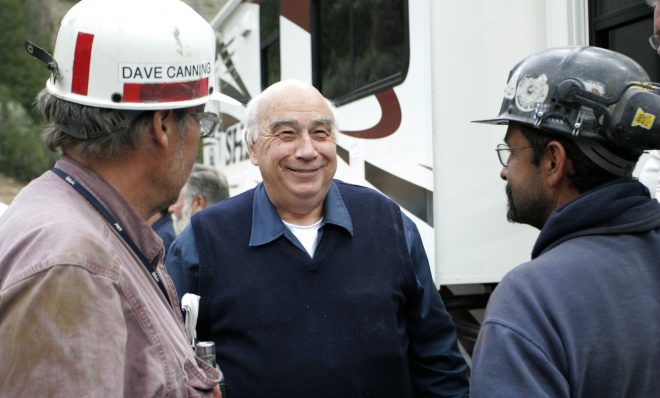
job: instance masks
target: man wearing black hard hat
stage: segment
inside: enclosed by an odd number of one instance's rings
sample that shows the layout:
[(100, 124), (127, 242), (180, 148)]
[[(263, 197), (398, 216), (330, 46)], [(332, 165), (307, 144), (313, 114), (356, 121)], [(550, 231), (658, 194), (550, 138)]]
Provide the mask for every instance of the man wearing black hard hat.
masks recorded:
[(660, 389), (660, 340), (658, 315), (660, 305), (660, 204), (649, 198), (647, 189), (631, 177), (633, 167), (644, 149), (660, 148), (660, 98), (658, 87), (650, 83), (647, 73), (635, 62), (622, 54), (594, 47), (568, 47), (548, 50), (528, 57), (516, 65), (510, 74), (500, 114), (494, 119), (479, 122), (509, 125), (503, 142), (496, 150), (503, 167), (499, 176), (506, 181), (509, 221), (533, 225), (540, 230), (529, 261), (517, 267), (505, 276), (492, 295), (474, 352), (471, 393), (475, 397), (654, 397)]

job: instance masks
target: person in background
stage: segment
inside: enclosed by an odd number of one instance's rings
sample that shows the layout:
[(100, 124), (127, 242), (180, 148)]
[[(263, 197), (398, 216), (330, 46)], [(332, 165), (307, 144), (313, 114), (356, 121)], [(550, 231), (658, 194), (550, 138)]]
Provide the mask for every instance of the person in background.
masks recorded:
[[(639, 175), (639, 181), (641, 182), (649, 189), (651, 197), (660, 201), (660, 150), (651, 150)], [(655, 4), (653, 18), (653, 34), (649, 37), (649, 41), (653, 49), (660, 55), (660, 7), (658, 7), (660, 0), (655, 0)]]
[(652, 397), (660, 392), (660, 322), (655, 314), (660, 313), (660, 203), (648, 197), (648, 190), (632, 177), (632, 172), (643, 150), (660, 148), (660, 97), (647, 74), (641, 66), (627, 56), (598, 47), (566, 47), (551, 49), (525, 58), (511, 70), (499, 117), (481, 122), (508, 125), (504, 141), (496, 150), (502, 165), (500, 176), (506, 183), (509, 221), (528, 224), (541, 230), (529, 261), (516, 267), (503, 278), (491, 296), (473, 354), (471, 391), (472, 397), (573, 397)]
[[(187, 182), (181, 190), (177, 202), (170, 206), (170, 211), (172, 215), (174, 230), (178, 236), (189, 223), (192, 216), (193, 215), (211, 205), (229, 197), (229, 189), (226, 177), (216, 169), (211, 166), (196, 163), (193, 168)], [(179, 299), (183, 298), (184, 290), (184, 286), (188, 283), (185, 279), (187, 275), (179, 266), (180, 262), (173, 263), (165, 261), (167, 270), (174, 283), (176, 289), (179, 294)], [(180, 256), (179, 252), (176, 256)]]
[(169, 209), (173, 206), (168, 206), (157, 213), (148, 220), (149, 223), (152, 227), (155, 233), (162, 239), (166, 254), (171, 244), (176, 236), (174, 225), (173, 215)]
[(173, 225), (173, 229), (176, 235), (179, 235), (188, 224), (192, 215), (202, 210), (211, 205), (229, 197), (229, 188), (227, 180), (225, 176), (212, 166), (196, 163), (193, 167), (191, 174), (181, 191), (177, 201), (169, 207), (169, 211), (172, 215)]
[(173, 243), (168, 262), (187, 274), (183, 293), (190, 292), (201, 296), (197, 332), (200, 340), (215, 341), (218, 364), (225, 374), (228, 395), (234, 398), (269, 396), (306, 397), (468, 397), (468, 368), (458, 348), (455, 329), (431, 277), (428, 261), (416, 226), (393, 201), (373, 190), (335, 180), (337, 131), (333, 106), (310, 84), (289, 80), (274, 84), (255, 97), (247, 106), (246, 137), (250, 159), (259, 169), (264, 183), (193, 215), (191, 223)]
[(29, 53), (46, 63), (52, 75), (37, 97), (37, 105), (48, 124), (43, 140), (49, 150), (61, 150), (61, 159), (48, 171), (24, 187), (0, 221), (0, 397), (64, 396), (69, 397), (220, 397), (221, 374), (195, 356), (184, 331), (174, 287), (163, 266), (164, 247), (146, 220), (176, 199), (192, 168), (200, 139), (217, 124), (219, 116), (202, 112), (214, 87), (215, 36), (210, 24), (180, 0), (81, 0), (68, 11), (61, 22), (53, 55), (31, 43), (25, 45)]

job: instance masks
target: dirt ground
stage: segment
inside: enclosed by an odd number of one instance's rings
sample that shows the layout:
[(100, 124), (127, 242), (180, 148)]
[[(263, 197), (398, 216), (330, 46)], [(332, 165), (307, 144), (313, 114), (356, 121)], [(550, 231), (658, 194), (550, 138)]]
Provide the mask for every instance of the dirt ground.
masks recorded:
[(6, 177), (0, 174), (0, 202), (7, 204), (9, 204), (20, 190), (25, 184), (17, 181), (11, 178)]

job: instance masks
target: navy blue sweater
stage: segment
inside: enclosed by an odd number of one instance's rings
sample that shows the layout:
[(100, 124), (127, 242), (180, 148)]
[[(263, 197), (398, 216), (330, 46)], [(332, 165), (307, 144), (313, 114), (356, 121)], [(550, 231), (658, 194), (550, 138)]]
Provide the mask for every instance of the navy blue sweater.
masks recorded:
[(375, 193), (365, 195), (365, 191), (341, 183), (340, 190), (353, 222), (354, 234), (331, 224), (326, 224), (314, 257), (310, 257), (283, 237), (257, 247), (249, 247), (252, 219), (253, 191), (225, 201), (206, 211), (203, 217), (192, 218), (200, 258), (198, 294), (202, 296), (197, 334), (201, 340), (214, 340), (219, 364), (224, 373), (230, 397), (412, 397), (410, 374), (407, 306), (418, 295), (418, 288), (403, 234), (400, 210), (394, 203)]

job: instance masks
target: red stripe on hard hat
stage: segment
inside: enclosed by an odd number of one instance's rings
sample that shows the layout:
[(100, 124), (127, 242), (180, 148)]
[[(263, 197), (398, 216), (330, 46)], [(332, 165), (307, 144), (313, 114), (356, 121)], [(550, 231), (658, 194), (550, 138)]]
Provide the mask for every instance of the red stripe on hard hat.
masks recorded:
[(183, 101), (197, 98), (208, 95), (208, 78), (204, 78), (200, 80), (184, 82), (168, 83), (150, 83), (146, 84), (128, 83), (124, 83), (124, 93), (122, 102), (168, 102)]
[(87, 95), (88, 91), (89, 75), (91, 56), (92, 47), (94, 36), (93, 34), (79, 32), (77, 37), (73, 64), (72, 85), (71, 89), (72, 93), (83, 95)]

